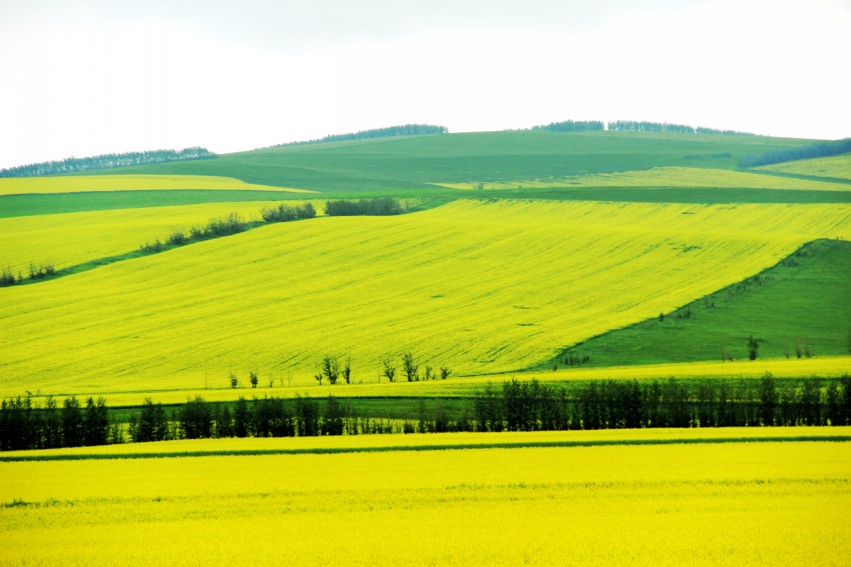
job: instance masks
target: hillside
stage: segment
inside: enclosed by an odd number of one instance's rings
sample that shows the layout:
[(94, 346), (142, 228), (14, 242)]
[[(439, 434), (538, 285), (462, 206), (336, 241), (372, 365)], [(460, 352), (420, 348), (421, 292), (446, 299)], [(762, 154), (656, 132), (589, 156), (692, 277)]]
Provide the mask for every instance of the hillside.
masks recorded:
[(174, 162), (114, 170), (109, 173), (208, 175), (233, 177), (250, 183), (307, 189), (328, 192), (343, 192), (430, 189), (433, 183), (481, 182), (566, 176), (648, 169), (665, 166), (735, 169), (742, 156), (802, 145), (802, 140), (736, 135), (639, 132), (573, 132), (518, 131), (457, 134), (343, 142), (282, 147), (219, 156), (213, 159), (194, 162)]
[(429, 211), (395, 217), (324, 218), (274, 225), (35, 285), (6, 288), (0, 314), (11, 333), (0, 349), (3, 367), (1, 391), (18, 392), (22, 386), (43, 391), (152, 390), (228, 383), (229, 373), (259, 372), (263, 380), (286, 378), (309, 385), (324, 353), (352, 357), (356, 380), (377, 381), (383, 359), (411, 350), (423, 365), (448, 365), (456, 374), (513, 370), (548, 359), (562, 347), (670, 310), (763, 270), (813, 238), (849, 235), (851, 210), (845, 205), (712, 206), (495, 201), (458, 201)]
[(795, 174), (769, 169), (737, 171), (739, 158), (778, 149), (802, 147), (808, 141), (745, 135), (671, 133), (667, 132), (553, 132), (537, 130), (403, 137), (294, 145), (219, 156), (205, 160), (176, 162), (109, 170), (109, 175), (80, 175), (40, 178), (0, 180), (0, 218), (6, 217), (212, 203), (299, 199), (298, 191), (320, 191), (327, 197), (389, 196), (430, 200), (434, 206), (476, 192), (479, 198), (712, 204), (753, 203), (851, 203), (851, 181), (843, 163), (833, 166), (829, 177)]
[(674, 310), (627, 328), (607, 333), (578, 345), (559, 357), (559, 365), (571, 355), (576, 358), (591, 357), (583, 366), (593, 367), (670, 362), (687, 362), (725, 358), (748, 360), (747, 336), (753, 336), (759, 341), (758, 356), (764, 358), (801, 358), (848, 355), (851, 349), (851, 242), (838, 240), (821, 240), (807, 244), (783, 261), (762, 273)]
[(838, 156), (795, 161), (758, 168), (762, 171), (800, 176), (807, 176), (817, 178), (837, 179), (847, 181), (851, 181), (851, 153)]

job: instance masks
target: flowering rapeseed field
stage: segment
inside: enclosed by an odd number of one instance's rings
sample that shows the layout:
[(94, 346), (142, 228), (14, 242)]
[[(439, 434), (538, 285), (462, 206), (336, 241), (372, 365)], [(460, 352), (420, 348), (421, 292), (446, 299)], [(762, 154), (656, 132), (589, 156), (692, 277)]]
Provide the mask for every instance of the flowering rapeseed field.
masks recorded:
[(781, 442), (403, 451), (358, 453), (13, 462), (0, 462), (0, 543), (0, 565), (126, 565), (291, 564), (308, 565), (724, 565), (728, 564), (844, 565), (851, 554), (851, 451), (847, 442), (798, 442)]
[(770, 266), (810, 239), (850, 235), (851, 207), (844, 205), (707, 205), (463, 200), (421, 213), (391, 217), (334, 217), (274, 225), (34, 285), (4, 288), (0, 316), (11, 331), (0, 347), (0, 357), (5, 363), (0, 390), (18, 393), (22, 387), (47, 393), (192, 388), (227, 386), (229, 373), (259, 372), (264, 383), (292, 379), (293, 385), (310, 384), (324, 353), (352, 358), (354, 380), (375, 381), (384, 359), (412, 350), (422, 364), (448, 365), (456, 374), (511, 371), (548, 359), (562, 347), (675, 308)]

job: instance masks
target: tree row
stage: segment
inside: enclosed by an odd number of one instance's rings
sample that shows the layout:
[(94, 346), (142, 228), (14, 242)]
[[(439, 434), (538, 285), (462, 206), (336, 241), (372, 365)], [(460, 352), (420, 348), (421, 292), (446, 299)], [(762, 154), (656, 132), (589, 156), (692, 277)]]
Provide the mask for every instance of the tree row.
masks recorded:
[(0, 169), (0, 177), (28, 177), (54, 175), (141, 165), (164, 162), (210, 158), (217, 155), (199, 146), (180, 150), (157, 150), (138, 152), (113, 153), (81, 158), (70, 157), (60, 161), (51, 161), (31, 164), (4, 169)]
[(771, 151), (753, 156), (745, 156), (740, 159), (740, 166), (749, 168), (792, 161), (822, 157), (829, 157), (851, 152), (851, 137), (839, 140), (813, 143), (809, 145)]
[(464, 431), (521, 431), (634, 428), (851, 425), (851, 378), (778, 380), (768, 374), (757, 380), (708, 379), (692, 381), (670, 379), (666, 381), (602, 381), (549, 385), (535, 381), (508, 381), (499, 386), (489, 384), (480, 389), (465, 407), (450, 414), (437, 399), (429, 409), (422, 399), (418, 416), (397, 421), (357, 415), (350, 400), (343, 404), (331, 395), (325, 401), (299, 396), (292, 400), (269, 397), (239, 400), (233, 403), (212, 403), (197, 397), (170, 410), (148, 399), (125, 423), (111, 423), (104, 399), (88, 398), (83, 407), (75, 397), (65, 399), (61, 408), (50, 396), (41, 408), (28, 395), (0, 402), (0, 451), (101, 445), (106, 443), (141, 442), (188, 438), (235, 437), (270, 437)]

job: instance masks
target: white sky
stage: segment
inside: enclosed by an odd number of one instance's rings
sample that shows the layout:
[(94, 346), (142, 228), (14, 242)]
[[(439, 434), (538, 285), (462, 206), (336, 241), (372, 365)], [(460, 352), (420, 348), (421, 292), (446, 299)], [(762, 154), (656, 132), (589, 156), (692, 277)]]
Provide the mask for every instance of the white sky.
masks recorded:
[(851, 51), (851, 0), (843, 0), (257, 0), (0, 0), (0, 167), (102, 153), (200, 145), (221, 153), (371, 128), (408, 123), (440, 123), (454, 132), (519, 128), (568, 119), (630, 119), (674, 122), (782, 136), (833, 139), (851, 136), (849, 55)]

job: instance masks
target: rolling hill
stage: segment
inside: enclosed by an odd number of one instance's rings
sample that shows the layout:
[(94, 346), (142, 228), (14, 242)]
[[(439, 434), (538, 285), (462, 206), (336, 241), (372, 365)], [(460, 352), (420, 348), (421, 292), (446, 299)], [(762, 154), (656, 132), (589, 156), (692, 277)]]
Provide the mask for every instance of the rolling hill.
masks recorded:
[(87, 391), (150, 390), (200, 386), (207, 381), (226, 386), (230, 373), (260, 372), (263, 380), (291, 377), (296, 383), (310, 384), (324, 353), (351, 357), (357, 380), (376, 381), (382, 360), (411, 350), (424, 365), (449, 365), (457, 374), (516, 370), (552, 357), (560, 348), (672, 309), (761, 271), (812, 239), (850, 234), (851, 208), (844, 205), (759, 205), (715, 206), (460, 200), (428, 211), (395, 217), (341, 217), (273, 225), (35, 285), (6, 287), (0, 315), (10, 333), (1, 348), (3, 390)]
[(429, 190), (436, 183), (482, 182), (568, 176), (649, 169), (666, 166), (735, 169), (741, 156), (801, 145), (805, 141), (755, 136), (628, 132), (580, 132), (514, 131), (406, 137), (288, 146), (219, 156), (208, 160), (174, 162), (111, 170), (112, 173), (203, 175), (230, 177), (254, 184), (301, 188), (331, 193), (400, 190)]
[[(794, 314), (818, 354), (840, 354), (848, 313), (844, 292), (850, 274), (844, 247), (791, 271), (754, 304), (737, 302), (706, 317), (699, 305), (715, 292), (760, 273), (817, 238), (848, 240), (851, 223), (851, 182), (844, 181), (844, 157), (831, 158), (830, 166), (791, 161), (784, 171), (735, 169), (741, 156), (800, 145), (806, 141), (740, 135), (619, 132), (572, 132), (520, 131), (364, 140), (288, 146), (194, 161), (154, 164), (96, 175), (6, 180), (0, 188), (0, 267), (25, 271), (29, 263), (108, 265), (31, 285), (3, 288), (0, 314), (7, 332), (0, 353), (0, 392), (117, 392), (226, 387), (230, 376), (258, 372), (263, 380), (309, 385), (324, 354), (351, 357), (356, 381), (377, 382), (384, 361), (411, 351), (423, 366), (450, 366), (455, 376), (549, 367), (564, 349), (580, 343), (592, 367), (718, 359), (717, 335), (721, 333), (738, 359), (742, 333), (756, 333), (764, 342), (763, 356), (782, 357), (795, 330), (787, 323), (790, 311), (771, 309), (771, 317), (757, 317), (787, 294), (796, 296)], [(413, 198), (420, 212), (394, 217), (320, 218), (276, 225), (139, 258), (130, 253), (144, 243), (234, 211), (249, 219), (277, 200), (304, 200), (307, 189), (312, 199), (369, 196)], [(683, 321), (669, 314), (692, 302), (695, 317)], [(653, 322), (660, 312), (670, 315), (661, 325)], [(830, 172), (820, 179), (812, 168)]]

